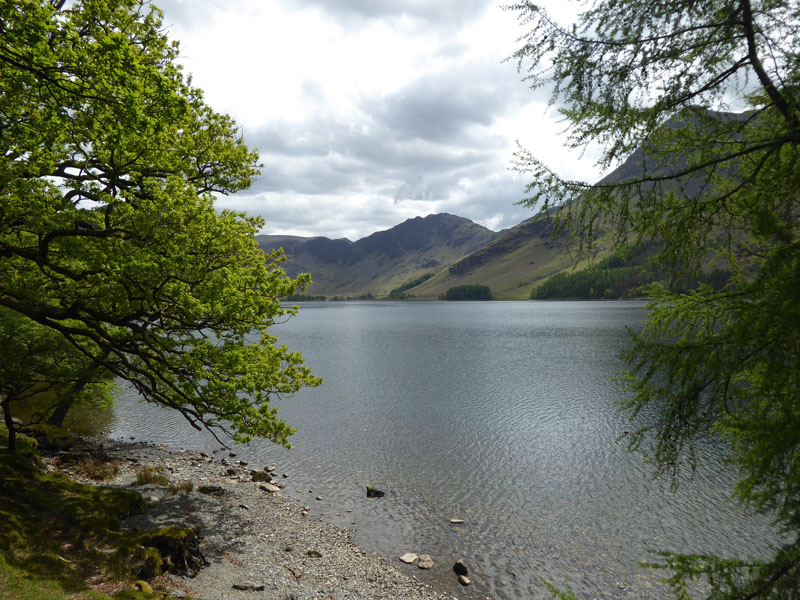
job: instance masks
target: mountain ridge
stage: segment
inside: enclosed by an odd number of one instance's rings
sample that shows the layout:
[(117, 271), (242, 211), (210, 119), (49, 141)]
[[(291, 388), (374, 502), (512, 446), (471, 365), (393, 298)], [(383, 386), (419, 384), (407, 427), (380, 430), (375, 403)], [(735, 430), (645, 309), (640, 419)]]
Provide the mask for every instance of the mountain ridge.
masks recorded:
[(291, 277), (303, 272), (311, 272), (313, 283), (305, 292), (311, 295), (354, 297), (364, 296), (381, 297), (407, 281), (430, 272), (436, 272), (485, 246), (500, 234), (462, 217), (445, 213), (411, 218), (389, 229), (377, 232), (353, 242), (345, 238), (333, 239), (322, 236), (308, 237), (277, 235), (257, 235), (256, 240), (265, 253), (282, 246), (287, 258), (284, 268)]
[[(291, 277), (303, 272), (310, 272), (314, 282), (306, 293), (313, 295), (348, 297), (436, 299), (444, 296), (449, 288), (461, 285), (488, 285), (495, 299), (518, 300), (529, 299), (534, 288), (558, 273), (580, 270), (588, 266), (588, 261), (575, 261), (566, 232), (554, 236), (554, 221), (550, 216), (537, 215), (501, 232), (494, 232), (465, 218), (445, 213), (409, 219), (387, 230), (376, 232), (355, 242), (346, 239), (332, 240), (324, 237), (302, 238), (295, 236), (257, 236), (260, 245), (267, 251), (282, 246), (287, 256), (286, 271)], [(602, 178), (598, 183), (609, 183), (681, 168), (682, 159), (679, 155), (671, 166), (657, 163), (645, 145), (637, 149), (613, 171)], [(704, 110), (697, 107), (685, 111), (664, 126), (670, 128), (682, 127), (687, 124), (739, 122), (749, 117), (747, 113), (724, 113)], [(680, 180), (688, 193), (701, 189), (706, 184), (702, 177), (694, 174)], [(609, 257), (612, 247), (599, 236), (595, 241), (594, 261)]]

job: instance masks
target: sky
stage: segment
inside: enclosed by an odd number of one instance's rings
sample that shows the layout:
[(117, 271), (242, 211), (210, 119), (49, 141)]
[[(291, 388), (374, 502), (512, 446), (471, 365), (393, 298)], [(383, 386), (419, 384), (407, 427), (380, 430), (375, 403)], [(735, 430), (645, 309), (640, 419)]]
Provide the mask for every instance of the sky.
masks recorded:
[[(510, 57), (522, 32), (515, 13), (501, 9), (503, 3), (492, 0), (153, 0), (164, 12), (164, 24), (170, 38), (180, 41), (182, 64), (211, 107), (234, 117), (248, 146), (258, 148), (264, 168), (252, 188), (217, 200), (217, 206), (264, 217), (267, 222), (261, 233), (359, 239), (417, 216), (445, 212), (463, 216), (496, 231), (513, 226), (533, 215), (533, 210), (515, 204), (525, 197), (526, 177), (510, 170), (517, 141), (564, 176), (590, 181), (600, 178), (592, 153), (568, 152), (559, 138), (564, 129), (555, 110), (547, 107), (548, 94), (528, 88)], [(562, 0), (553, 0), (553, 14), (563, 21), (571, 19)]]

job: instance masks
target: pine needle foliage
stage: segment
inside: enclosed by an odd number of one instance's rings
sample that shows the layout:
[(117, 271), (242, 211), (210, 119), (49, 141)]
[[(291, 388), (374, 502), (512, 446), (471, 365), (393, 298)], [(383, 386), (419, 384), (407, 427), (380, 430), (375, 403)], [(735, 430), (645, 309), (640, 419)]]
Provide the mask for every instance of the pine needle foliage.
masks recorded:
[(738, 475), (734, 496), (747, 507), (772, 516), (784, 536), (772, 557), (756, 563), (709, 556), (664, 554), (656, 564), (674, 571), (669, 581), (677, 598), (689, 598), (692, 580), (703, 580), (713, 599), (800, 598), (800, 252), (800, 3), (786, 0), (600, 0), (588, 2), (574, 25), (561, 26), (533, 1), (511, 4), (527, 31), (514, 57), (532, 88), (546, 91), (565, 120), (568, 145), (577, 149), (596, 142), (603, 147), (600, 166), (615, 167), (638, 148), (631, 161), (636, 168), (594, 184), (564, 179), (527, 149), (518, 151), (515, 168), (531, 176), (526, 203), (558, 217), (561, 228), (569, 228), (583, 256), (590, 256), (600, 233), (619, 250), (653, 239), (664, 244), (656, 259), (679, 277), (692, 280), (702, 268), (719, 265), (732, 273), (728, 284), (719, 290), (705, 285), (678, 292), (656, 283), (646, 291), (653, 297), (643, 332), (633, 334), (633, 346), (626, 353), (628, 394), (622, 404), (633, 416), (644, 410), (657, 416), (652, 425), (631, 436), (631, 448), (643, 451), (654, 464), (657, 475), (676, 477), (683, 465), (694, 466), (693, 440), (711, 433), (727, 441), (728, 459)]

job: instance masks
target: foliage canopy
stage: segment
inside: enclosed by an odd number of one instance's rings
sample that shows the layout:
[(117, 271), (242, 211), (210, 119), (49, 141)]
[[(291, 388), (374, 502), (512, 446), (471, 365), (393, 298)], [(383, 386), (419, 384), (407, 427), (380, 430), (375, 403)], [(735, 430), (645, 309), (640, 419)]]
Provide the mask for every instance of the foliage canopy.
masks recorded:
[(568, 144), (576, 149), (597, 141), (605, 148), (599, 164), (612, 167), (638, 148), (627, 176), (605, 179), (594, 185), (564, 179), (525, 149), (518, 153), (516, 167), (532, 176), (527, 204), (557, 212), (562, 224), (570, 227), (584, 253), (591, 254), (601, 231), (620, 250), (649, 239), (665, 243), (657, 259), (682, 276), (694, 277), (702, 266), (717, 265), (732, 272), (728, 285), (718, 291), (705, 284), (682, 294), (654, 284), (646, 327), (627, 354), (629, 394), (623, 405), (635, 415), (645, 408), (659, 415), (654, 424), (633, 436), (632, 447), (644, 450), (660, 474), (675, 475), (682, 460), (694, 465), (693, 440), (711, 431), (728, 441), (730, 461), (740, 473), (734, 496), (751, 508), (771, 515), (790, 541), (764, 562), (745, 562), (708, 556), (665, 555), (662, 563), (676, 572), (670, 583), (679, 598), (689, 597), (688, 582), (704, 576), (714, 598), (797, 598), (800, 585), (800, 235), (800, 3), (786, 0), (598, 0), (589, 4), (573, 27), (562, 27), (532, 1), (511, 5), (528, 31), (515, 57), (533, 88), (547, 88), (568, 125)]
[(651, 259), (659, 250), (660, 244), (650, 243), (625, 249), (624, 253), (616, 253), (582, 270), (571, 272), (560, 272), (550, 277), (533, 289), (530, 295), (531, 299), (604, 299), (637, 298), (641, 297), (648, 284), (658, 281), (664, 283), (672, 291), (683, 291), (695, 288), (702, 282), (718, 290), (726, 285), (730, 277), (728, 270), (718, 268), (703, 271), (693, 279), (678, 277)]
[(466, 284), (449, 288), (445, 293), (443, 297), (444, 300), (492, 300), (492, 295), (490, 288), (486, 285), (470, 284)]
[(112, 375), (74, 346), (57, 331), (41, 325), (19, 313), (0, 306), (0, 352), (4, 358), (0, 371), (0, 401), (9, 438), (8, 447), (15, 450), (15, 426), (12, 420), (12, 404), (26, 403), (34, 399), (47, 398), (46, 415), (51, 417), (51, 422), (60, 426), (67, 411), (73, 404), (78, 403), (98, 408), (109, 405), (113, 388), (111, 381)]
[(307, 275), (292, 281), (280, 267), (280, 252), (265, 257), (253, 238), (262, 221), (232, 212), (214, 210), (213, 197), (246, 188), (259, 173), (258, 154), (246, 147), (232, 118), (213, 111), (177, 65), (178, 46), (162, 32), (161, 11), (137, 0), (18, 1), (0, 3), (0, 304), (9, 318), (24, 319), (45, 331), (54, 332), (93, 364), (133, 385), (145, 399), (180, 411), (194, 426), (230, 433), (237, 442), (260, 436), (286, 445), (292, 431), (268, 404), (269, 397), (319, 383), (297, 354), (278, 344), (267, 328), (294, 310), (281, 307), (277, 297), (291, 295), (310, 281)]

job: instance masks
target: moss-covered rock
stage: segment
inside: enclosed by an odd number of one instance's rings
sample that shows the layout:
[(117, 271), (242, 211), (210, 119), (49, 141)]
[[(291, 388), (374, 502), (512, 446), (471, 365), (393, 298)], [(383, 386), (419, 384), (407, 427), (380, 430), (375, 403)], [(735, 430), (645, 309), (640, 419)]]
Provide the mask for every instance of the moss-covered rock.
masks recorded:
[(169, 526), (154, 530), (142, 532), (137, 530), (123, 534), (118, 543), (118, 557), (122, 563), (128, 561), (128, 568), (144, 579), (151, 579), (166, 572), (178, 574), (195, 573), (208, 564), (200, 548), (201, 536), (198, 529)]
[(0, 425), (0, 460), (15, 463), (19, 467), (23, 469), (29, 468), (33, 466), (40, 466), (41, 460), (38, 448), (39, 444), (37, 439), (18, 432), (16, 435), (16, 453), (12, 456), (8, 451), (8, 430), (4, 425)]
[(78, 443), (79, 439), (74, 434), (67, 430), (59, 427), (43, 424), (32, 424), (26, 426), (21, 430), (24, 434), (37, 440), (37, 443), (43, 452), (57, 452), (71, 449)]
[[(147, 505), (139, 492), (78, 483), (60, 472), (45, 472), (41, 467), (37, 447), (57, 447), (23, 435), (18, 435), (18, 454), (12, 455), (0, 448), (0, 582), (29, 578), (35, 589), (49, 590), (40, 597), (107, 597), (88, 589), (86, 578), (130, 582), (131, 589), (121, 594), (120, 598), (153, 598), (153, 593), (133, 589), (134, 579), (147, 580), (166, 572), (194, 572), (206, 564), (199, 547), (200, 537), (198, 530), (169, 527), (147, 532), (121, 530), (121, 519), (144, 511)], [(35, 593), (24, 597), (38, 598)], [(55, 588), (62, 593), (50, 593)]]

